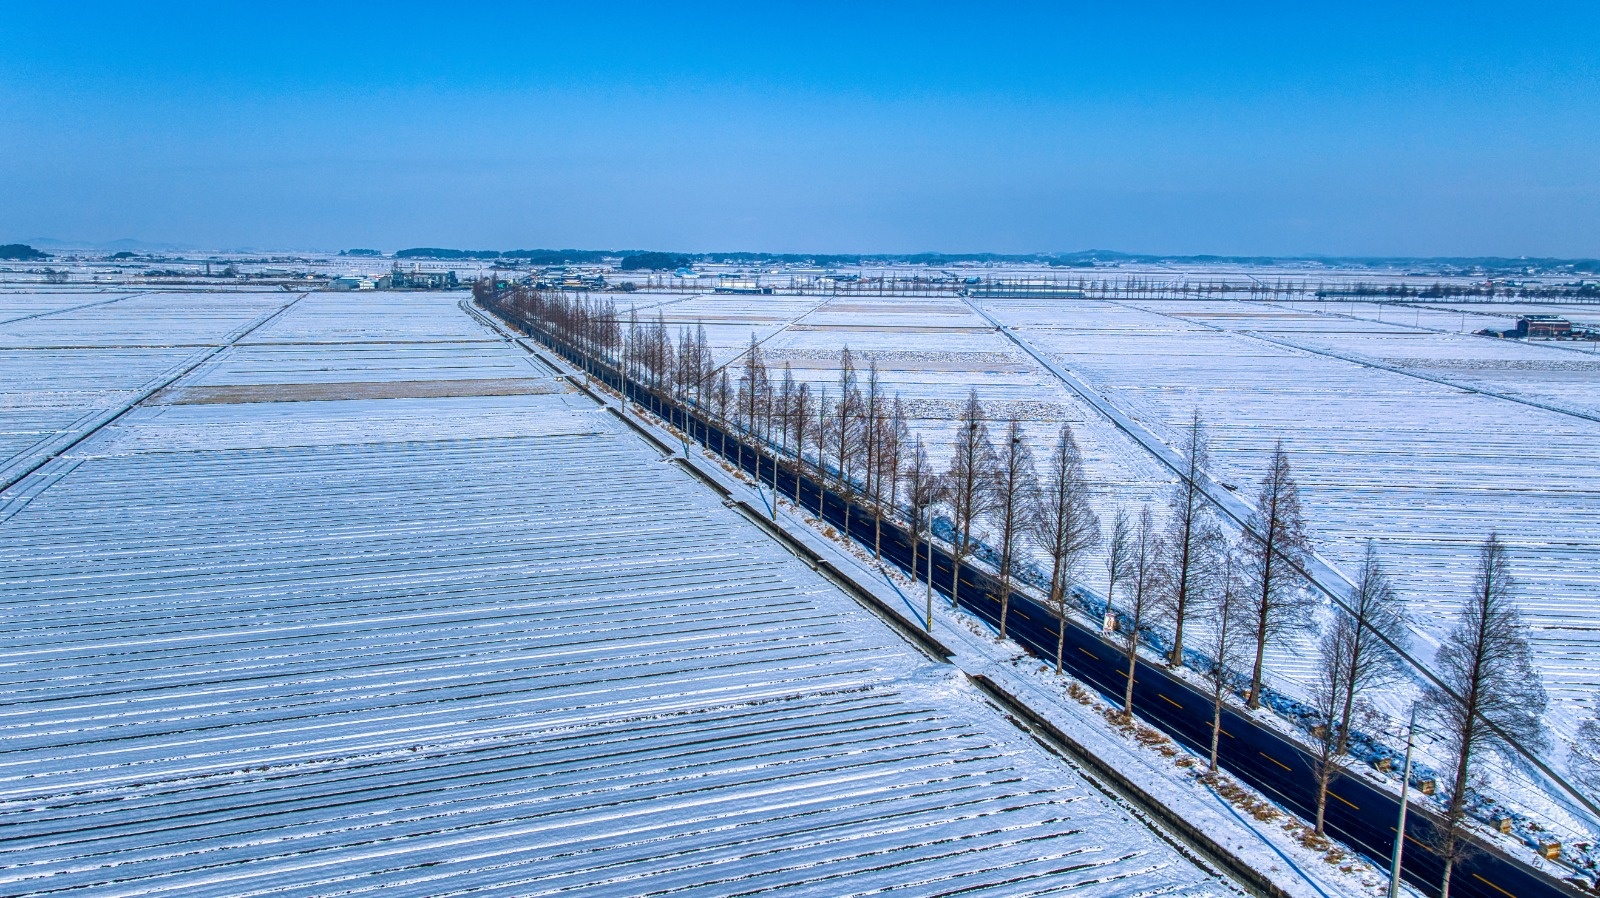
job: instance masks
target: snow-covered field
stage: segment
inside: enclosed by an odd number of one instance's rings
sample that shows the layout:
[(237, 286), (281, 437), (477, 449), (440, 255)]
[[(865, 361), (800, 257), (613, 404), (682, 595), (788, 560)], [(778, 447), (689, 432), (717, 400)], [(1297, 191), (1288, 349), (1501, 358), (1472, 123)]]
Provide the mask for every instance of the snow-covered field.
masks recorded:
[(208, 354), (234, 333), (293, 298), (282, 294), (209, 294), (205, 295), (64, 293), (46, 294), (0, 294), (0, 475), (6, 475), (74, 430), (91, 427), (95, 418), (135, 399), (141, 390), (162, 380)]
[[(0, 892), (209, 895), (361, 893), (421, 894), (864, 893), (891, 886), (906, 894), (1216, 894), (1228, 892), (999, 717), (950, 669), (932, 663), (522, 353), (495, 339), (456, 307), (457, 296), (311, 294), (21, 482), (0, 509)], [(202, 294), (137, 298), (148, 314), (117, 316), (120, 303), (3, 325), (5, 409), (105, 407), (196, 351), (211, 352), (294, 296)], [(775, 314), (772, 330), (806, 309)]]
[[(1587, 344), (1510, 341), (1470, 335), (1481, 327), (1509, 328), (1519, 313), (1562, 313), (1579, 322), (1600, 318), (1600, 306), (1437, 304), (1414, 307), (1372, 303), (1118, 300), (982, 299), (983, 309), (1170, 444), (1196, 408), (1211, 430), (1218, 478), (1250, 499), (1272, 443), (1282, 438), (1299, 477), (1317, 549), (1348, 571), (1370, 537), (1375, 543), (1418, 621), (1424, 658), (1469, 586), (1476, 546), (1493, 530), (1509, 543), (1538, 663), (1551, 695), (1552, 763), (1565, 765), (1567, 744), (1580, 721), (1600, 712), (1600, 421), (1600, 359)], [(1152, 501), (1157, 509), (1171, 473), (957, 298), (840, 297), (780, 331), (782, 314), (755, 326), (714, 329), (723, 358), (735, 356), (755, 330), (769, 358), (816, 382), (831, 382), (839, 347), (849, 345), (861, 370), (875, 357), (888, 392), (903, 395), (941, 463), (959, 401), (975, 386), (995, 417), (1022, 416), (1038, 451), (1063, 420), (1073, 425), (1100, 493), (1100, 513)], [(1271, 681), (1292, 694), (1310, 673), (1304, 642), (1279, 645), (1269, 659)], [(671, 324), (713, 323), (729, 297), (715, 297), (716, 304), (682, 301), (662, 309)], [(774, 298), (742, 297), (741, 322)]]

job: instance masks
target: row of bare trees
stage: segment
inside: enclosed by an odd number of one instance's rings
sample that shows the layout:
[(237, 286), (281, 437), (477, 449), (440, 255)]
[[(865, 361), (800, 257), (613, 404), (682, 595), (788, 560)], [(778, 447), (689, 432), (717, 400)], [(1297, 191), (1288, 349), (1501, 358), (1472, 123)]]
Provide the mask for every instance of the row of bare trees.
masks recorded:
[[(697, 436), (726, 456), (732, 433), (735, 458), (742, 466), (747, 443), (769, 453), (775, 512), (780, 464), (845, 498), (845, 534), (857, 505), (873, 515), (873, 553), (881, 560), (884, 519), (902, 520), (912, 537), (912, 572), (933, 583), (933, 521), (943, 511), (951, 525), (948, 547), (953, 562), (947, 593), (959, 605), (963, 570), (987, 535), (999, 583), (999, 636), (1006, 638), (1017, 569), (1029, 555), (1048, 561), (1047, 604), (1058, 620), (1055, 665), (1061, 673), (1068, 598), (1092, 552), (1103, 549), (1105, 595), (1128, 665), (1122, 712), (1131, 716), (1140, 642), (1159, 646), (1168, 666), (1196, 665), (1212, 684), (1210, 770), (1215, 771), (1224, 707), (1236, 689), (1250, 711), (1262, 704), (1268, 647), (1315, 635), (1316, 675), (1309, 692), (1313, 759), (1318, 781), (1316, 833), (1322, 834), (1330, 782), (1349, 764), (1353, 726), (1374, 691), (1404, 679), (1408, 617), (1370, 543), (1343, 608), (1323, 608), (1306, 574), (1312, 551), (1297, 482), (1282, 443), (1275, 446), (1257, 488), (1247, 525), (1232, 539), (1206, 489), (1210, 461), (1206, 429), (1197, 412), (1182, 431), (1180, 476), (1167, 493), (1165, 513), (1118, 509), (1103, 535), (1072, 427), (1063, 424), (1050, 441), (1042, 477), (1021, 420), (1006, 419), (997, 442), (977, 391), (970, 392), (958, 416), (945, 470), (935, 470), (922, 438), (910, 436), (904, 402), (885, 393), (875, 360), (861, 373), (849, 348), (841, 350), (835, 377), (815, 385), (798, 379), (789, 365), (771, 372), (755, 337), (734, 360), (718, 365), (701, 324), (671, 333), (662, 316), (620, 322), (612, 301), (517, 290), (488, 297), (503, 315), (534, 324), (575, 353), (588, 368), (621, 372), (638, 388), (696, 411), (705, 424)], [(1480, 780), (1486, 756), (1542, 747), (1545, 697), (1515, 605), (1505, 546), (1492, 534), (1481, 548), (1476, 584), (1436, 657), (1437, 683), (1424, 690), (1421, 707), (1449, 757), (1445, 821), (1438, 850), (1446, 862), (1445, 883), (1462, 849), (1469, 790)], [(817, 490), (817, 515), (823, 516), (824, 493)]]

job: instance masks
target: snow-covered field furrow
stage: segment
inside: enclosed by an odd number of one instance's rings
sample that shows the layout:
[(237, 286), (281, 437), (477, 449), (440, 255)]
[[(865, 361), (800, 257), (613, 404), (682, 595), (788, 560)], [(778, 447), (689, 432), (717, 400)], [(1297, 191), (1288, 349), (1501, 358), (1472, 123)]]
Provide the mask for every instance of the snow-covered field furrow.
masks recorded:
[(934, 665), (611, 420), (473, 323), (448, 296), (312, 296), (190, 375), (178, 387), (543, 377), (552, 387), (540, 395), (145, 405), (18, 485), (0, 555), (0, 892), (38, 894), (448, 894), (647, 893), (844, 895), (892, 887), (909, 894), (1219, 894), (1228, 892), (1006, 723), (947, 668)]
[(139, 294), (132, 292), (108, 293), (74, 292), (56, 293), (0, 293), (0, 325), (40, 316), (53, 315), (85, 307), (119, 302)]

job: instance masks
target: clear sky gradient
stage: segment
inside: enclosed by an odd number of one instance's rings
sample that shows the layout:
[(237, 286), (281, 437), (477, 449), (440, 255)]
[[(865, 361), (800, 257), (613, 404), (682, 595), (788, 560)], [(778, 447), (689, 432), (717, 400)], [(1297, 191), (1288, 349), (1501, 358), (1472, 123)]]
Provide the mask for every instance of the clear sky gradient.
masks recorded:
[(1460, 3), (987, 5), (905, 4), (303, 4), (9, 3), (0, 15), (0, 241), (39, 237), (99, 241), (128, 237), (217, 248), (563, 247), (845, 252), (1118, 250), (1159, 253), (1600, 256), (1600, 3)]

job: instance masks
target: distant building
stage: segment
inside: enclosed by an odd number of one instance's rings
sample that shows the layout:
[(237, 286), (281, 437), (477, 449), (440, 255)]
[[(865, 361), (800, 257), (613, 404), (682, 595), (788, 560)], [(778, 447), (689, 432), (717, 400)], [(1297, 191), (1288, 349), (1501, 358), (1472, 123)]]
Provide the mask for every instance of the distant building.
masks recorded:
[(1518, 319), (1514, 336), (1524, 339), (1570, 339), (1573, 335), (1571, 322), (1562, 317), (1553, 315), (1525, 315)]
[(388, 276), (388, 285), (382, 289), (437, 290), (455, 289), (460, 286), (454, 270), (438, 271), (421, 271), (414, 268), (408, 272), (401, 270), (397, 265)]
[(725, 275), (720, 275), (714, 289), (714, 293), (725, 294), (770, 294), (774, 291), (772, 287), (762, 285), (754, 278)]
[(541, 289), (569, 291), (605, 290), (605, 280), (600, 274), (556, 270), (546, 272), (535, 281), (535, 286)]

